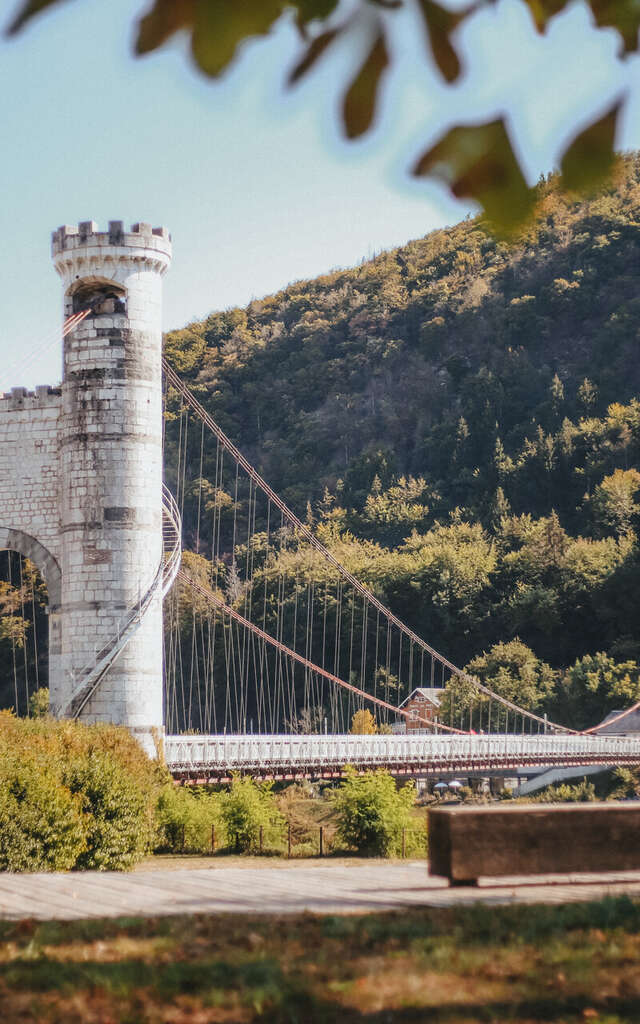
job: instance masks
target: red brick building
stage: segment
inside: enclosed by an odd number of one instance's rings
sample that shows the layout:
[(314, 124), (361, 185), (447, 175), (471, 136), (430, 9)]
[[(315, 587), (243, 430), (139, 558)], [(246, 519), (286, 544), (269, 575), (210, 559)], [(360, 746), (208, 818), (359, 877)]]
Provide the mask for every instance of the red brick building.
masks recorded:
[(398, 720), (398, 731), (414, 732), (429, 729), (423, 722), (433, 721), (438, 717), (441, 695), (445, 692), (443, 688), (430, 687), (432, 688), (418, 687), (413, 690), (398, 707), (409, 713), (410, 717), (401, 716)]

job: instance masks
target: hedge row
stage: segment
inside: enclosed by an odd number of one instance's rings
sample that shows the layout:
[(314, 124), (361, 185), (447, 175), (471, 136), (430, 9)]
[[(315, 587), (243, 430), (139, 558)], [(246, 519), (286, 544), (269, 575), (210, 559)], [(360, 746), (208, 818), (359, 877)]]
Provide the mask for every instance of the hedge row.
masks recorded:
[(78, 869), (120, 870), (137, 862), (154, 843), (156, 804), (167, 774), (146, 756), (139, 745), (125, 729), (108, 725), (84, 725), (74, 722), (48, 719), (17, 719), (9, 712), (0, 712), (0, 870), (27, 871)]

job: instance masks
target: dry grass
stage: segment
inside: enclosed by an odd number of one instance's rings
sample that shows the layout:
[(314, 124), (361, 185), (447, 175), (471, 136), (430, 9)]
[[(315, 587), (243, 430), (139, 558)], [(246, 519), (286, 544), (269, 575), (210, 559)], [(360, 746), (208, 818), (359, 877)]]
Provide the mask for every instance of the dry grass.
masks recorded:
[(344, 917), (264, 917), (203, 916), (144, 920), (0, 925), (0, 1020), (43, 1024), (203, 1024), (268, 1021), (277, 1024), (370, 1024), (422, 1022), (465, 1024), (472, 1022), (631, 1024), (640, 1020), (640, 906), (626, 899), (551, 907), (472, 907)]
[(321, 858), (310, 856), (299, 856), (294, 849), (292, 857), (242, 854), (235, 854), (224, 851), (215, 855), (181, 854), (155, 854), (146, 858), (132, 869), (134, 873), (160, 870), (209, 869), (213, 870), (231, 868), (254, 869), (258, 868), (287, 869), (306, 868), (330, 864), (354, 868), (393, 863), (393, 858), (367, 858), (356, 854), (350, 855), (332, 855)]

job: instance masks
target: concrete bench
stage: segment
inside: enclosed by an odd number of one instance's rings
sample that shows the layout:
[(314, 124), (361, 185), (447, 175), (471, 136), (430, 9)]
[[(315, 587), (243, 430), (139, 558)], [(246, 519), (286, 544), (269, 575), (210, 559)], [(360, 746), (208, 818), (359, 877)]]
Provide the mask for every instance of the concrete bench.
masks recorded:
[(640, 802), (619, 803), (563, 804), (464, 806), (431, 809), (428, 816), (430, 873), (447, 877), (454, 884), (470, 884), (482, 877), (526, 876), (544, 874), (575, 874), (640, 870)]

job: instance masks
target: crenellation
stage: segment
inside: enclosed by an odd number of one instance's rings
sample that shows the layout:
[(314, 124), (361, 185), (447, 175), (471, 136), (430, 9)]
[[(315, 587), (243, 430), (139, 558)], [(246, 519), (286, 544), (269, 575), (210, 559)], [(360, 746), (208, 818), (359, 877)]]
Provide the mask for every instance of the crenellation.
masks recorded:
[[(53, 387), (46, 385), (38, 385), (33, 392), (23, 387), (13, 387), (10, 391), (0, 395), (0, 412), (7, 411), (18, 411), (22, 409), (31, 413), (37, 418), (39, 409), (45, 409), (55, 408), (59, 405), (62, 392), (60, 387)], [(10, 426), (9, 430), (13, 429), (17, 432), (19, 428)]]
[(80, 222), (77, 226), (63, 225), (51, 234), (52, 251), (57, 267), (77, 267), (81, 262), (83, 273), (79, 276), (87, 276), (91, 271), (92, 262), (104, 265), (117, 265), (122, 260), (139, 264), (143, 254), (134, 254), (131, 250), (147, 250), (149, 257), (154, 253), (158, 264), (157, 272), (162, 273), (167, 269), (171, 256), (171, 236), (165, 227), (154, 227), (142, 221), (132, 225), (130, 231), (125, 231), (123, 221), (110, 221), (107, 231), (101, 232), (96, 221)]

